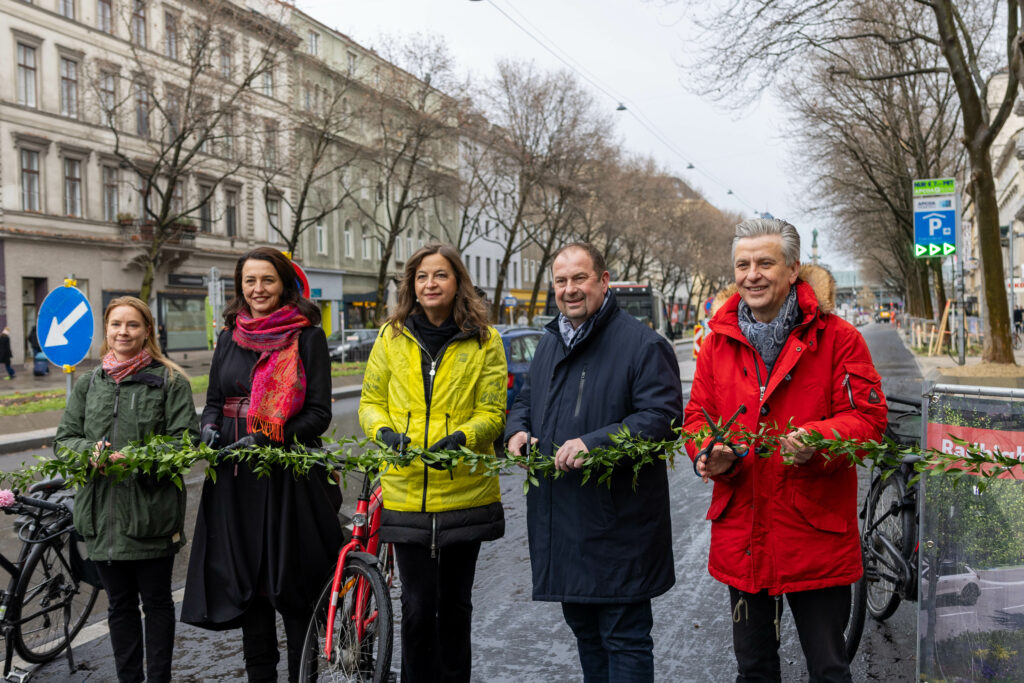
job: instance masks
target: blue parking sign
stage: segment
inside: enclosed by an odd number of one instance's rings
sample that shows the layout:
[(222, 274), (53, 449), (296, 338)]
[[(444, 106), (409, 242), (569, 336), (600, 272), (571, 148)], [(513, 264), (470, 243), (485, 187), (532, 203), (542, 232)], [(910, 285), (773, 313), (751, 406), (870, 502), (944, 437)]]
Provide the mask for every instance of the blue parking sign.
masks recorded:
[(91, 346), (93, 336), (94, 322), (91, 308), (85, 295), (75, 287), (61, 286), (51, 291), (44, 300), (40, 308), (37, 320), (37, 336), (41, 344), (42, 351), (51, 362), (59, 366), (75, 366), (85, 358)]

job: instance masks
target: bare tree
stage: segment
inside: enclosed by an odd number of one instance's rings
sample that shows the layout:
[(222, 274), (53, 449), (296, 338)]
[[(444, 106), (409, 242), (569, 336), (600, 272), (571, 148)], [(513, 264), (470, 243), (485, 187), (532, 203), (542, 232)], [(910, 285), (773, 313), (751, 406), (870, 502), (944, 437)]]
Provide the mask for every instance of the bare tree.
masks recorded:
[[(488, 116), (505, 132), (500, 177), (515, 179), (504, 191), (492, 196), (492, 201), (500, 201), (503, 209), (490, 212), (502, 229), (504, 252), (498, 267), (494, 298), (494, 315), (498, 316), (510, 260), (522, 248), (524, 231), (531, 227), (530, 238), (550, 255), (560, 237), (556, 230), (570, 216), (569, 202), (579, 183), (588, 155), (599, 141), (610, 136), (610, 120), (597, 115), (592, 97), (570, 72), (540, 73), (532, 63), (501, 61), (498, 65), (498, 74), (488, 91)], [(529, 310), (533, 310), (537, 296), (536, 283)], [(548, 264), (542, 258), (541, 270)]]
[[(385, 42), (380, 50), (382, 59), (374, 66), (360, 112), (366, 140), (350, 172), (342, 174), (340, 186), (342, 197), (373, 227), (380, 249), (377, 290), (377, 302), (384, 302), (391, 273), (389, 267), (397, 242), (407, 230), (416, 230), (421, 236), (427, 232), (427, 212), (439, 206), (453, 208), (458, 186), (458, 142), (455, 126), (459, 120), (460, 95), (466, 86), (458, 80), (450, 55), (442, 40), (436, 37), (418, 35)], [(375, 318), (380, 322), (385, 314), (385, 306), (377, 305)]]
[[(988, 314), (982, 359), (990, 362), (1013, 363), (1008, 307), (1004, 289), (1004, 271), (1000, 243), (998, 209), (990, 148), (1010, 113), (1024, 69), (1021, 57), (1021, 5), (1015, 0), (1005, 3), (972, 3), (965, 0), (918, 0), (914, 3), (887, 3), (880, 0), (854, 4), (840, 0), (735, 0), (722, 8), (688, 0), (686, 4), (701, 13), (700, 23), (706, 30), (705, 52), (699, 71), (704, 91), (724, 97), (739, 90), (760, 92), (781, 77), (791, 76), (794, 59), (813, 51), (831, 61), (831, 74), (866, 83), (930, 73), (948, 73), (953, 82), (961, 110), (965, 146), (970, 166), (968, 189), (974, 201), (978, 243), (983, 273), (983, 297)], [(849, 43), (868, 40), (890, 45), (917, 41), (942, 54), (944, 64), (893, 71), (866, 71), (847, 57)], [(989, 93), (992, 73), (1009, 67), (1009, 77), (999, 82), (999, 92)], [(903, 14), (884, 12), (879, 9), (898, 5)], [(921, 9), (932, 17), (930, 22), (918, 21)]]
[[(351, 139), (357, 115), (349, 101), (350, 81), (346, 76), (335, 73), (325, 82), (317, 80), (303, 84), (300, 106), (291, 108), (283, 121), (267, 121), (257, 143), (261, 162), (257, 168), (262, 182), (264, 204), (271, 219), (269, 228), (277, 234), (293, 255), (297, 254), (302, 235), (343, 206), (348, 198), (339, 188), (340, 177), (354, 164), (360, 150)], [(288, 208), (288, 224), (281, 222), (279, 208), (281, 203)], [(278, 202), (277, 223), (272, 219), (274, 202)]]
[[(140, 218), (130, 229), (136, 229), (145, 247), (135, 260), (143, 272), (139, 298), (150, 299), (155, 271), (167, 258), (169, 248), (194, 233), (194, 216), (212, 200), (216, 189), (246, 165), (240, 123), (258, 79), (262, 85), (272, 84), (280, 51), (298, 44), (298, 38), (283, 25), (261, 14), (249, 12), (226, 0), (193, 7), (165, 31), (163, 49), (156, 51), (157, 36), (148, 36), (144, 5), (128, 6), (122, 19), (131, 38), (129, 63), (99, 60), (89, 78), (100, 112), (100, 119), (114, 137), (114, 154), (140, 198)], [(185, 192), (190, 179), (201, 173), (203, 180), (196, 193)], [(230, 36), (239, 32), (248, 38), (245, 49)], [(176, 249), (177, 259), (187, 253)]]

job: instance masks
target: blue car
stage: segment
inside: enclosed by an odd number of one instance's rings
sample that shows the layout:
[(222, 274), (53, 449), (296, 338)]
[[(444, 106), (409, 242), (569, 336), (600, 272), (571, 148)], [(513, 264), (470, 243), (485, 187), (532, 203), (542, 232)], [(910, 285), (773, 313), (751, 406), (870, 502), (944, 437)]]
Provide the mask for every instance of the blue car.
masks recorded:
[(545, 332), (541, 329), (518, 327), (511, 327), (501, 332), (508, 366), (508, 376), (506, 414), (509, 411), (516, 397), (523, 386), (528, 371), (538, 344)]

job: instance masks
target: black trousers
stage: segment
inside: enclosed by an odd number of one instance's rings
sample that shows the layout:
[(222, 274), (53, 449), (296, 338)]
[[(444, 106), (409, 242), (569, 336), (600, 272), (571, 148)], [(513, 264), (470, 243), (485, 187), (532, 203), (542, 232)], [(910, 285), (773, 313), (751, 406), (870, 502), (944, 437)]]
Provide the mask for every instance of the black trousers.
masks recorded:
[[(787, 593), (786, 598), (793, 616), (807, 664), (810, 683), (852, 683), (843, 634), (850, 612), (850, 586), (838, 586), (828, 588)], [(756, 594), (743, 593), (729, 586), (733, 618), (733, 639), (738, 668), (737, 683), (781, 681), (781, 672), (775, 621), (782, 616), (782, 600), (763, 591)]]
[[(277, 680), (277, 667), (280, 657), (279, 653), (275, 610), (266, 596), (255, 596), (242, 618), (243, 653), (248, 680), (252, 682), (268, 682)], [(299, 682), (299, 670), (304, 639), (313, 608), (308, 615), (296, 617), (282, 615), (286, 638), (287, 650), (288, 680), (292, 683)]]
[[(100, 579), (108, 596), (108, 625), (118, 679), (122, 683), (133, 683), (144, 681), (159, 683), (170, 681), (175, 628), (174, 604), (171, 595), (171, 578), (174, 556), (145, 560), (96, 562)], [(140, 596), (145, 617), (144, 625), (139, 610)], [(143, 669), (144, 650), (146, 665)]]
[(584, 683), (652, 683), (654, 679), (653, 640), (651, 636), (653, 621), (650, 599), (639, 602), (615, 604), (602, 603), (596, 604), (562, 603), (563, 616), (576, 637)]
[(470, 681), (472, 656), (471, 649), (472, 591), (476, 565), (481, 542), (453, 544), (438, 551), (433, 559), (428, 547), (412, 544), (394, 544), (397, 565), (402, 586), (401, 604), (402, 608), (401, 634), (402, 652), (401, 678), (403, 683), (437, 682), (454, 683)]

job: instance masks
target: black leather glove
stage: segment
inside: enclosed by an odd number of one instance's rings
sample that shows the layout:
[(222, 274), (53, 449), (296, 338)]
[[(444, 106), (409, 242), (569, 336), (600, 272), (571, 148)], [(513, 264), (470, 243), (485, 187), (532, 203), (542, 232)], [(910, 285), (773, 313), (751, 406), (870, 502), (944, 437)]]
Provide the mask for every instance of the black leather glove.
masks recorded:
[(212, 424), (207, 424), (202, 426), (200, 441), (204, 444), (211, 448), (215, 448), (220, 438), (220, 434), (216, 426)]
[(434, 452), (445, 450), (458, 450), (467, 443), (465, 434), (461, 431), (456, 431), (434, 443), (428, 450)]
[(402, 451), (410, 444), (411, 440), (406, 434), (398, 433), (387, 427), (381, 427), (377, 434), (377, 440), (383, 443), (390, 448), (396, 451)]
[(247, 435), (221, 449), (228, 452), (238, 450), (269, 445), (271, 441), (265, 435), (258, 433)]

